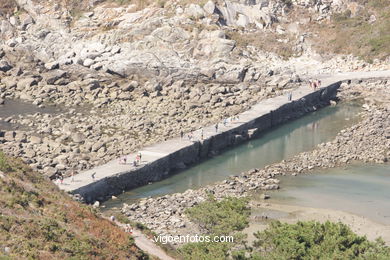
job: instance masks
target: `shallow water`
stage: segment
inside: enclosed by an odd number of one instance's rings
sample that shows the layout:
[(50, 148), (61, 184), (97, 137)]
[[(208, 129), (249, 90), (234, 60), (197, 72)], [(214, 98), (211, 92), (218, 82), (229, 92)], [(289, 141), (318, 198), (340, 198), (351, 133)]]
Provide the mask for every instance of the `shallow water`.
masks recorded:
[(10, 130), (14, 129), (19, 128), (19, 126), (4, 121), (4, 118), (5, 119), (11, 116), (26, 115), (31, 115), (39, 112), (40, 113), (45, 113), (54, 114), (60, 112), (60, 109), (56, 108), (57, 107), (50, 106), (43, 108), (41, 108), (37, 106), (30, 103), (25, 102), (18, 100), (5, 100), (5, 104), (4, 105), (0, 105), (0, 129), (5, 130)]
[(280, 177), (281, 183), (281, 190), (270, 193), (271, 197), (270, 202), (318, 208), (325, 208), (344, 211), (366, 217), (377, 222), (390, 225), (390, 163), (383, 165), (359, 165), (349, 166), (345, 168), (337, 168), (317, 171), (312, 174), (293, 176), (284, 176)]
[(272, 163), (280, 161), (301, 152), (310, 150), (320, 143), (333, 139), (340, 130), (351, 125), (359, 119), (358, 113), (360, 110), (360, 106), (356, 104), (341, 104), (335, 107), (327, 107), (298, 119), (271, 129), (258, 138), (236, 147), (168, 178), (164, 180), (129, 191), (119, 196), (117, 200), (110, 200), (105, 203), (106, 208), (120, 207), (123, 202), (130, 203), (137, 199), (150, 196), (159, 196), (197, 188), (223, 180), (232, 175), (254, 168), (260, 168)]

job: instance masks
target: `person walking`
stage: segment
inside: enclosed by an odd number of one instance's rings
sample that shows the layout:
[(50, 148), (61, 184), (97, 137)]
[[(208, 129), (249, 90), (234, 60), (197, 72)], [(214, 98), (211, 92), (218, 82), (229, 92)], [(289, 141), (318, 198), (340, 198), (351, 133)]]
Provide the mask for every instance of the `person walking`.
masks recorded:
[(218, 123), (216, 123), (215, 128), (216, 132), (218, 132)]
[(138, 162), (141, 163), (142, 157), (141, 151), (140, 153), (139, 151), (137, 157), (138, 155)]
[(64, 178), (61, 172), (59, 175), (60, 183), (63, 184), (63, 183)]
[(292, 99), (292, 92), (290, 92), (292, 91), (288, 92), (287, 97), (288, 95), (288, 101), (291, 101)]
[(93, 181), (95, 181), (96, 172), (93, 172), (91, 175)]
[(184, 135), (183, 131), (180, 131), (180, 135), (181, 141), (183, 139)]
[(71, 175), (71, 182), (74, 182), (74, 178), (75, 172), (76, 171), (72, 170)]
[(201, 132), (201, 139), (203, 142), (204, 136), (204, 131), (202, 127)]

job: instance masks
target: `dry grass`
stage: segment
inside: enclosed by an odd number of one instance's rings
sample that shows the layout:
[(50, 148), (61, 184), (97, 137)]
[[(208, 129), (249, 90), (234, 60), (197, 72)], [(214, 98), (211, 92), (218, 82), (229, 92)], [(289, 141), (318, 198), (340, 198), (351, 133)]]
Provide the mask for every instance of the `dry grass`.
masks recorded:
[[(260, 49), (268, 52), (272, 52), (277, 54), (284, 59), (287, 59), (294, 56), (293, 45), (291, 42), (293, 40), (285, 37), (286, 36), (282, 37), (275, 33), (269, 32), (243, 33), (236, 31), (227, 31), (226, 34), (228, 38), (236, 41), (237, 46), (246, 48), (245, 47), (250, 45), (256, 47)], [(285, 43), (277, 40), (279, 39), (281, 40), (288, 39), (289, 42)]]
[(17, 7), (15, 0), (0, 0), (0, 14), (11, 14), (15, 12), (15, 8)]
[(134, 244), (133, 238), (115, 226), (110, 222), (99, 217), (91, 207), (80, 204), (72, 200), (52, 183), (38, 174), (33, 172), (20, 161), (8, 158), (0, 152), (0, 170), (4, 172), (4, 177), (0, 177), (0, 259), (7, 259), (3, 254), (4, 247), (9, 247), (11, 251), (9, 259), (62, 259), (148, 259)]
[[(369, 1), (359, 0), (363, 3), (366, 2), (364, 11), (357, 16), (351, 18), (349, 12), (333, 15), (330, 23), (326, 24), (314, 24), (308, 27), (307, 29), (318, 34), (318, 38), (315, 39), (314, 46), (320, 53), (325, 54), (333, 53), (346, 54), (351, 53), (365, 60), (370, 62), (374, 59), (384, 59), (390, 56), (390, 4), (388, 0), (377, 0)], [(377, 20), (373, 23), (369, 23), (369, 17), (374, 14)]]

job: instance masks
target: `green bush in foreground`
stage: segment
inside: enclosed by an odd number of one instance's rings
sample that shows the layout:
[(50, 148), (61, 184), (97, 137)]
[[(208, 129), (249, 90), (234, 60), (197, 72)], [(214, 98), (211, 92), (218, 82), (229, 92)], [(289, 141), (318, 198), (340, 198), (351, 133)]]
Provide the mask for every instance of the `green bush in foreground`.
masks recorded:
[(353, 259), (390, 259), (390, 248), (386, 246), (383, 241), (379, 240), (374, 242), (368, 241), (366, 237), (359, 236), (352, 232), (350, 228), (342, 223), (330, 223), (332, 222), (321, 223), (312, 221), (308, 222), (299, 222), (295, 224), (290, 224), (282, 223), (277, 221), (272, 223), (265, 231), (254, 233), (257, 239), (254, 243), (252, 254), (250, 257), (244, 257), (244, 252), (237, 254), (236, 259), (265, 260), (276, 259), (280, 260), (287, 259), (295, 259), (299, 260), (312, 259), (330, 259), (334, 260)]
[(179, 248), (179, 252), (183, 259), (193, 260), (206, 260), (210, 259), (219, 260), (225, 259), (246, 260), (310, 260), (314, 259), (339, 260), (349, 259), (366, 260), (390, 260), (390, 248), (380, 239), (373, 242), (352, 232), (350, 228), (342, 223), (333, 223), (329, 222), (321, 223), (312, 221), (308, 222), (299, 222), (295, 224), (288, 224), (277, 221), (271, 223), (265, 231), (255, 233), (256, 240), (250, 248), (243, 242), (245, 235), (237, 232), (248, 226), (250, 211), (247, 198), (235, 198), (229, 197), (219, 201), (210, 195), (208, 200), (186, 211), (189, 218), (207, 230), (209, 235), (234, 235), (234, 243), (189, 243)]
[(192, 221), (196, 222), (203, 228), (207, 230), (209, 234), (222, 235), (229, 234), (234, 231), (239, 231), (247, 227), (249, 223), (248, 219), (250, 214), (250, 209), (247, 205), (249, 199), (243, 198), (228, 197), (218, 202), (213, 196), (209, 196), (208, 200), (194, 207), (187, 209), (186, 213)]
[(213, 242), (195, 243), (189, 243), (179, 248), (179, 253), (184, 259), (199, 260), (206, 260), (210, 259), (217, 260), (222, 260), (228, 258), (231, 248), (243, 242), (244, 235), (236, 232), (242, 230), (249, 225), (250, 208), (248, 206), (248, 198), (240, 198), (228, 197), (218, 202), (214, 197), (210, 195), (208, 200), (192, 208), (187, 209), (186, 213), (191, 220), (199, 224), (203, 228), (207, 230), (207, 234), (211, 237), (215, 236), (228, 235), (234, 233), (234, 243), (217, 243)]

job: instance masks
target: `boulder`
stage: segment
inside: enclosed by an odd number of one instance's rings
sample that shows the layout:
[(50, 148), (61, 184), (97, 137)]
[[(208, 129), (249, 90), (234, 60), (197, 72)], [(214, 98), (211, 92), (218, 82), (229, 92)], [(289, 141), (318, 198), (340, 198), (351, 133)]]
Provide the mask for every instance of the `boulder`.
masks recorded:
[(88, 58), (84, 60), (83, 65), (83, 66), (88, 67), (89, 67), (95, 63), (95, 61), (89, 58)]
[(203, 8), (207, 14), (213, 14), (215, 11), (216, 6), (215, 6), (214, 2), (210, 1), (208, 1), (203, 7)]
[(73, 141), (73, 142), (77, 143), (81, 143), (85, 142), (85, 138), (86, 139), (84, 135), (80, 133), (74, 133), (71, 137)]
[(6, 72), (12, 69), (12, 66), (6, 61), (2, 60), (1, 62), (0, 60), (0, 71), (5, 72)]
[(38, 84), (38, 80), (37, 79), (32, 77), (30, 77), (22, 79), (17, 82), (17, 89), (19, 90), (23, 90), (29, 88)]
[(13, 131), (6, 131), (4, 134), (4, 140), (7, 141), (14, 141), (14, 140), (16, 133)]
[(120, 86), (121, 90), (123, 91), (127, 91), (131, 92), (135, 90), (139, 85), (137, 81), (132, 81), (129, 83), (127, 83)]
[(201, 18), (205, 17), (205, 12), (199, 5), (195, 4), (190, 4), (185, 10), (184, 12), (186, 16), (192, 18), (197, 19), (201, 19)]
[(13, 88), (14, 88), (18, 85), (17, 84), (16, 78), (12, 77), (4, 77), (6, 78), (2, 78), (1, 81), (8, 89)]
[(55, 61), (56, 62), (50, 62), (45, 64), (45, 68), (48, 70), (52, 70), (60, 68), (59, 67), (59, 63)]
[(31, 136), (29, 139), (32, 144), (41, 144), (42, 142), (42, 138), (37, 136)]
[(66, 72), (62, 70), (55, 70), (44, 74), (43, 77), (45, 79), (46, 83), (52, 85), (58, 80), (62, 78), (67, 76), (67, 72)]

